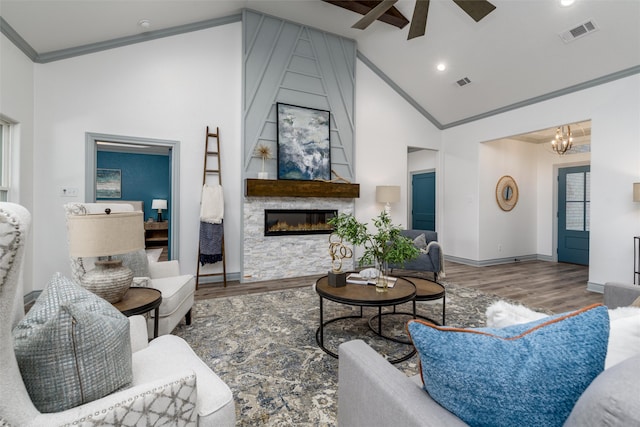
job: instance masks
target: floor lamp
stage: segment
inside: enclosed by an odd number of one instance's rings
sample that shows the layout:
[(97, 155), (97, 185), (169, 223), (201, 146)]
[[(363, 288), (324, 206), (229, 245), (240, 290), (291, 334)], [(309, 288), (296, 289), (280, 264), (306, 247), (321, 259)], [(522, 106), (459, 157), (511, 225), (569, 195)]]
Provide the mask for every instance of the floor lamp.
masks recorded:
[(68, 220), (69, 246), (70, 256), (79, 258), (92, 257), (106, 257), (95, 262), (95, 268), (85, 273), (80, 282), (83, 287), (111, 303), (120, 301), (131, 285), (133, 273), (130, 269), (122, 265), (122, 260), (111, 259), (111, 256), (128, 253), (144, 248), (143, 212), (123, 212), (110, 214), (69, 215)]

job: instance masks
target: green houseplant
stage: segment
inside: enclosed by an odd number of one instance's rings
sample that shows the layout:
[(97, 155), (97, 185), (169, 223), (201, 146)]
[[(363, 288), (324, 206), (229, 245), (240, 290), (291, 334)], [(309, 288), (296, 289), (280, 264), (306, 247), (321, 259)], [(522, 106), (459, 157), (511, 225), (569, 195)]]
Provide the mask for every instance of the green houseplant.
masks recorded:
[(382, 272), (381, 285), (386, 289), (386, 278), (388, 271), (388, 267), (390, 263), (403, 265), (406, 261), (414, 259), (419, 255), (419, 251), (411, 239), (401, 235), (401, 227), (391, 224), (391, 217), (383, 210), (377, 217), (372, 219), (376, 232), (370, 232), (366, 223), (358, 222), (353, 215), (343, 213), (327, 221), (333, 228), (333, 234), (356, 246), (362, 246), (364, 251), (359, 261), (359, 265), (373, 265)]

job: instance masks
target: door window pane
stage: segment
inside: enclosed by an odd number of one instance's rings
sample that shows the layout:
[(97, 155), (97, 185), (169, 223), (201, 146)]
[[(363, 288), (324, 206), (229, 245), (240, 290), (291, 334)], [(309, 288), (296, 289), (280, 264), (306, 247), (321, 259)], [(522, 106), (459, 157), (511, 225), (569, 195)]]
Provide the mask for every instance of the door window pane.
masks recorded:
[(566, 230), (577, 231), (584, 231), (584, 204), (581, 202), (566, 202)]
[(589, 231), (590, 227), (589, 221), (590, 219), (589, 211), (590, 205), (590, 172), (580, 172), (576, 173), (570, 173), (566, 175), (566, 195), (565, 218), (566, 230), (575, 231)]
[(584, 173), (580, 173), (575, 173), (567, 174), (566, 179), (566, 201), (584, 201)]

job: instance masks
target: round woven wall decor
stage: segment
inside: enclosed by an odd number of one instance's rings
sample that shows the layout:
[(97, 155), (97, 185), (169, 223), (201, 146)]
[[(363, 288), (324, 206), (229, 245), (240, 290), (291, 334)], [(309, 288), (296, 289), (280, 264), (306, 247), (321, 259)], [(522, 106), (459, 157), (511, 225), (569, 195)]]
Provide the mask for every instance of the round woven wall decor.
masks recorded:
[(517, 203), (519, 194), (517, 185), (515, 181), (511, 176), (505, 175), (500, 178), (496, 186), (496, 200), (499, 207), (504, 211), (511, 211)]

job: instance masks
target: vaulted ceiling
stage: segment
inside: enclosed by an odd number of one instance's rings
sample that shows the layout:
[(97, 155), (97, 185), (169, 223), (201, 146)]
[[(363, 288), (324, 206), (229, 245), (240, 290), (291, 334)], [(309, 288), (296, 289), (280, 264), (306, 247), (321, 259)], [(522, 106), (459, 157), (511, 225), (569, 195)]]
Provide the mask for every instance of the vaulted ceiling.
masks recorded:
[[(175, 27), (182, 28), (196, 23), (237, 16), (244, 7), (355, 39), (361, 59), (376, 68), (426, 116), (440, 128), (445, 128), (578, 89), (640, 72), (640, 0), (576, 0), (572, 6), (562, 7), (559, 0), (490, 0), (497, 8), (477, 23), (451, 0), (431, 0), (425, 36), (407, 40), (409, 25), (401, 29), (377, 20), (363, 30), (351, 28), (363, 15), (320, 0), (90, 0), (0, 0), (0, 14), (3, 33), (17, 35), (24, 41), (23, 48), (37, 61), (42, 58), (55, 59), (69, 49), (135, 36), (143, 40)], [(565, 42), (560, 35), (583, 24), (591, 29), (584, 36)], [(416, 0), (400, 0), (394, 6), (410, 21)], [(143, 30), (137, 23), (146, 18), (151, 25)], [(444, 72), (435, 69), (439, 63), (447, 64)], [(469, 83), (462, 85), (456, 83), (467, 78)]]

